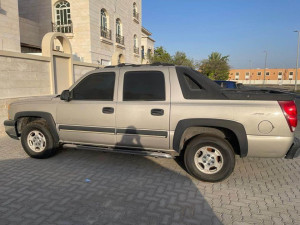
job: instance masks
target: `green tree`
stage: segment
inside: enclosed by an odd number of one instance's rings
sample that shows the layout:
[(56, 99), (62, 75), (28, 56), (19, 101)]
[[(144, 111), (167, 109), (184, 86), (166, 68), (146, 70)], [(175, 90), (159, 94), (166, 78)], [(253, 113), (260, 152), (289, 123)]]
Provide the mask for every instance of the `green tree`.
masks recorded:
[(211, 79), (216, 80), (228, 80), (230, 67), (228, 63), (229, 59), (229, 56), (222, 56), (222, 54), (217, 52), (212, 52), (211, 55), (208, 56), (208, 59), (203, 60), (200, 65), (200, 68), (199, 68), (202, 73), (206, 75)]
[(181, 65), (190, 67), (195, 68), (195, 64), (194, 60), (187, 57), (186, 53), (182, 52), (178, 52), (180, 51), (176, 52), (174, 56), (172, 58), (173, 64), (177, 65)]
[(159, 62), (164, 63), (173, 63), (171, 55), (161, 46), (156, 48), (155, 47), (154, 53), (150, 60), (152, 64), (153, 63)]
[(156, 48), (153, 55), (150, 60), (151, 63), (155, 63), (157, 62), (164, 63), (168, 63), (177, 65), (181, 65), (190, 67), (194, 68), (198, 67), (195, 65), (197, 65), (193, 59), (188, 58), (185, 52), (183, 52), (177, 51), (172, 57), (170, 53), (169, 53), (161, 46)]

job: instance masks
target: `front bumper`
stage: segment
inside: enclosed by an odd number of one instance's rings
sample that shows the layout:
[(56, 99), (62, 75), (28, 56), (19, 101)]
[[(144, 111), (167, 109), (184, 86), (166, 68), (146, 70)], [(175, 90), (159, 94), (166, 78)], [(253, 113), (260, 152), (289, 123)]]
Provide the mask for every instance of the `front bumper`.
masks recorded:
[(298, 157), (299, 157), (300, 153), (300, 139), (296, 138), (295, 137), (293, 144), (290, 148), (285, 157), (285, 159), (292, 159)]
[(5, 130), (9, 137), (13, 138), (14, 139), (19, 140), (18, 133), (16, 129), (16, 121), (12, 120), (5, 120), (4, 122)]

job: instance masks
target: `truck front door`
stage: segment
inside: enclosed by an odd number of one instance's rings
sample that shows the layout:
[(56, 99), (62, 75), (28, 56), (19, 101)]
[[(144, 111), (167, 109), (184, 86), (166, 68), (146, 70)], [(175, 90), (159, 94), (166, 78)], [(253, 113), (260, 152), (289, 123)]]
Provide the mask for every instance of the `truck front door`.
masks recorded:
[(115, 133), (116, 129), (115, 122), (116, 99), (117, 75), (115, 72), (96, 72), (89, 75), (79, 82), (71, 91), (71, 102), (60, 101), (57, 106), (57, 123), (60, 139), (65, 142), (74, 143), (95, 144), (109, 146), (115, 146), (116, 142), (116, 137)]

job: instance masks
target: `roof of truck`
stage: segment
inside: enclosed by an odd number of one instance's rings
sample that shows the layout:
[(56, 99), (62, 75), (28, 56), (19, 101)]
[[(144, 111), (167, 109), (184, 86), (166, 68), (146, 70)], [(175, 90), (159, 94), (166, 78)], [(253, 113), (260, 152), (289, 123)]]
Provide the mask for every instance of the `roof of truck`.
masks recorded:
[(155, 66), (176, 66), (173, 64), (167, 63), (163, 63), (157, 62), (156, 63), (148, 64), (130, 64), (124, 63), (116, 65), (103, 67), (106, 68), (113, 68), (128, 67), (140, 67)]

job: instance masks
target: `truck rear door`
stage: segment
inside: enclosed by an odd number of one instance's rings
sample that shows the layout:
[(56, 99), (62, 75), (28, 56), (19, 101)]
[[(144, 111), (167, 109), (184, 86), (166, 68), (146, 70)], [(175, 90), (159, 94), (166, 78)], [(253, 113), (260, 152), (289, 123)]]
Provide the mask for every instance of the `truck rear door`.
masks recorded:
[(122, 147), (128, 147), (142, 149), (169, 149), (169, 127), (170, 105), (170, 95), (169, 72), (168, 67), (156, 69), (155, 67), (145, 70), (145, 68), (134, 68), (131, 70), (125, 67), (120, 70), (117, 108), (116, 112), (117, 142), (117, 146)]

